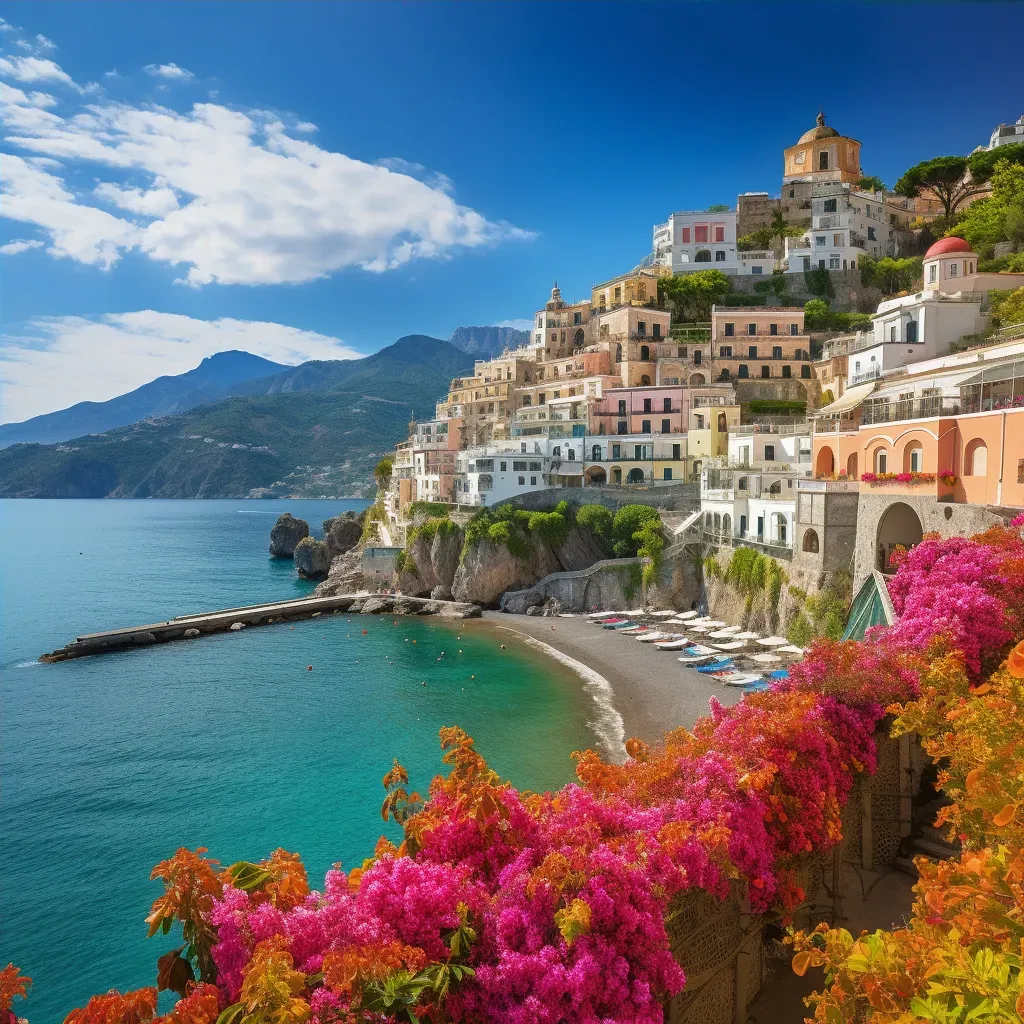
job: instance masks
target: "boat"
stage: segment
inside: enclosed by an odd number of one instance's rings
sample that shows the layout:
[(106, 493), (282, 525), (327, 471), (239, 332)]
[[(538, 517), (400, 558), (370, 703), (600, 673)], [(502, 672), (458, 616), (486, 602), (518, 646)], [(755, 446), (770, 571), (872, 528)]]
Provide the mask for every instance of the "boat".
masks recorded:
[(713, 653), (688, 656), (680, 656), (677, 660), (687, 666), (701, 666), (705, 663), (713, 660), (717, 656)]
[(620, 620), (611, 620), (603, 624), (602, 628), (609, 630), (617, 630), (627, 628), (632, 628), (636, 627), (637, 623), (630, 619), (622, 619)]
[(699, 666), (697, 670), (705, 674), (709, 674), (734, 669), (736, 664), (731, 657), (712, 661), (710, 663)]
[(654, 630), (650, 630), (644, 635), (635, 637), (640, 642), (651, 643), (660, 640), (667, 640), (675, 638), (675, 634)]
[(670, 640), (655, 641), (654, 646), (659, 649), (664, 650), (680, 650), (692, 645), (692, 641), (684, 637), (679, 638)]
[(615, 617), (615, 618), (623, 616), (621, 612), (613, 611), (602, 611), (589, 614), (588, 616), (588, 620), (595, 622)]
[(762, 681), (760, 676), (755, 673), (733, 672), (721, 674), (714, 677), (729, 686), (738, 687), (744, 687)]
[(731, 641), (729, 642), (721, 643), (710, 645), (719, 651), (723, 651), (734, 652), (740, 650), (746, 646), (745, 641)]
[(744, 690), (749, 693), (760, 692), (770, 689), (770, 684), (762, 679), (755, 682), (749, 683), (744, 686)]
[(651, 628), (642, 624), (635, 624), (631, 627), (624, 627), (621, 632), (626, 635), (635, 636), (648, 632)]

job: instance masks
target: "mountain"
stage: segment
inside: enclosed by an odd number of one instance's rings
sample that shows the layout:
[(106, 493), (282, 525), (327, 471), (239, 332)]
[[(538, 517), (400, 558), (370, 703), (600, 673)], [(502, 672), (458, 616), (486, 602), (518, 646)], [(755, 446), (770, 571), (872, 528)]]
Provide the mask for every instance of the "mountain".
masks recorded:
[(488, 359), (501, 354), (504, 350), (521, 347), (529, 341), (530, 332), (507, 327), (484, 326), (482, 327), (461, 327), (456, 329), (449, 340), (452, 345), (478, 359)]
[(227, 396), (235, 385), (256, 378), (263, 378), (290, 368), (244, 351), (225, 351), (206, 358), (194, 369), (179, 375), (160, 377), (130, 392), (105, 402), (82, 402), (60, 411), (34, 417), (23, 422), (0, 425), (0, 447), (27, 442), (52, 443), (87, 434), (98, 433), (153, 417), (168, 416)]
[(372, 472), (377, 460), (407, 436), (411, 412), (429, 413), (453, 377), (469, 373), (473, 359), (445, 341), (420, 335), (403, 338), (369, 357), (357, 360), (311, 362), (233, 386), (242, 393), (171, 416), (154, 418), (56, 445), (17, 444), (0, 451), (0, 497), (224, 497), (372, 495)]

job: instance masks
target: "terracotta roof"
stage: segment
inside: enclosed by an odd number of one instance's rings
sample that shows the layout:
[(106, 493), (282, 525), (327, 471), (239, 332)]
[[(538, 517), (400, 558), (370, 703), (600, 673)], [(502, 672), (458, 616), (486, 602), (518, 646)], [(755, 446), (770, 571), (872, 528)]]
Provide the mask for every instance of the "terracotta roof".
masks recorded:
[(956, 253), (973, 253), (971, 246), (966, 240), (955, 236), (949, 236), (941, 239), (934, 243), (928, 250), (926, 254), (926, 258), (947, 254)]

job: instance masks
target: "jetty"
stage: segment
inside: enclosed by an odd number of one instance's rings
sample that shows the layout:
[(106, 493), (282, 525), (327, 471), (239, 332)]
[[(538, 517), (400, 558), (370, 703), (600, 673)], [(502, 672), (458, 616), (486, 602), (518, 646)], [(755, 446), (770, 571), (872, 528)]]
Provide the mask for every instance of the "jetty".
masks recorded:
[(180, 640), (188, 640), (215, 633), (238, 632), (248, 627), (263, 626), (313, 618), (326, 614), (363, 614), (434, 615), (457, 619), (477, 617), (481, 614), (480, 607), (470, 603), (410, 597), (402, 595), (378, 595), (363, 592), (343, 595), (303, 598), (232, 608), (176, 617), (166, 621), (79, 635), (72, 643), (39, 657), (41, 662), (49, 663)]

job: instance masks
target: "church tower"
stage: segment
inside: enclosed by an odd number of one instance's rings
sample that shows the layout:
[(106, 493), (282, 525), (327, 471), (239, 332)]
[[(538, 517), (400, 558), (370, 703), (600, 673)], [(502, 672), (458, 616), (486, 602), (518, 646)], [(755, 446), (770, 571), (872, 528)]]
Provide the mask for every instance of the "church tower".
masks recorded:
[(784, 150), (784, 184), (795, 182), (824, 182), (838, 181), (856, 183), (862, 176), (860, 164), (860, 141), (843, 136), (834, 128), (826, 125), (824, 113), (819, 113), (815, 127), (804, 133), (795, 145)]

